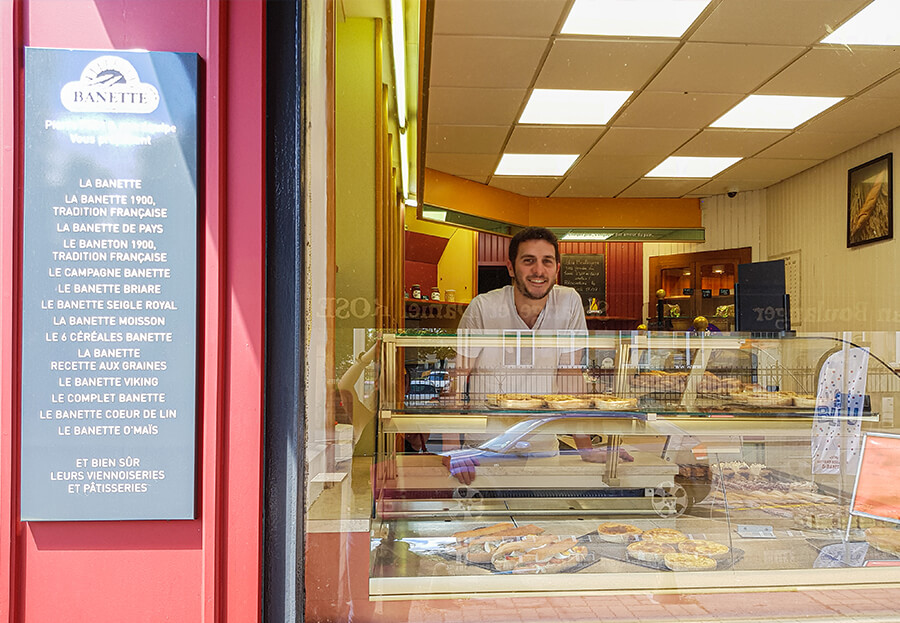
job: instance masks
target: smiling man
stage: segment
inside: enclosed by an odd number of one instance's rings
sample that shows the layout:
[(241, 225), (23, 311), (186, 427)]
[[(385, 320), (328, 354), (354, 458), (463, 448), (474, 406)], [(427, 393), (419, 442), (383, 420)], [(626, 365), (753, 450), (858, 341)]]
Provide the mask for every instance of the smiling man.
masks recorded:
[[(575, 289), (556, 284), (560, 267), (560, 257), (557, 238), (549, 229), (531, 226), (516, 234), (510, 241), (507, 266), (513, 284), (477, 296), (470, 303), (459, 324), (461, 340), (457, 363), (457, 391), (464, 393), (471, 402), (484, 402), (489, 394), (526, 394), (581, 393), (585, 391), (582, 374), (583, 337), (588, 333), (581, 298)], [(558, 439), (552, 434), (535, 434), (521, 449), (522, 454), (530, 456), (550, 456), (559, 453)], [(467, 458), (456, 462), (445, 454), (445, 462), (453, 475), (466, 485), (474, 481), (477, 461)], [(575, 442), (583, 459), (592, 462), (605, 462), (605, 452), (594, 449), (588, 435), (575, 435)], [(489, 336), (501, 342), (498, 347), (481, 347), (469, 343), (467, 337)], [(556, 335), (551, 346), (536, 347), (529, 338), (534, 333)], [(465, 435), (465, 445), (474, 446), (487, 440), (490, 436)], [(623, 460), (632, 460), (631, 456), (624, 452)], [(445, 443), (445, 450), (457, 444)]]

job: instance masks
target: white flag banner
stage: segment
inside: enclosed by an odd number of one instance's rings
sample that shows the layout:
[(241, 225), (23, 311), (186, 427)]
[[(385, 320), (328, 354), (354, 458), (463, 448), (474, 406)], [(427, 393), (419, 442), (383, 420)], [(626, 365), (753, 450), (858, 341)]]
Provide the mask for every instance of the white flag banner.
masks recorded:
[[(846, 473), (855, 474), (858, 467), (860, 448), (861, 418), (864, 402), (869, 350), (855, 347), (836, 352), (828, 358), (820, 371), (817, 393), (817, 404), (813, 424), (811, 443), (813, 474), (836, 474), (841, 472), (841, 452), (843, 447)], [(846, 423), (842, 436), (842, 422)]]

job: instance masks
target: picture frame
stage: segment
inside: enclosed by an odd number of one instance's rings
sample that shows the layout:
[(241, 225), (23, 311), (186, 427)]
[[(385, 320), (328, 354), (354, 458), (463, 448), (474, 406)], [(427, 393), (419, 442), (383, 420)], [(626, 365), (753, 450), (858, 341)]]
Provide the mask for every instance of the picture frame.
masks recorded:
[(893, 207), (892, 152), (879, 157), (848, 170), (847, 211), (847, 247), (850, 248), (882, 240), (891, 239), (893, 235)]

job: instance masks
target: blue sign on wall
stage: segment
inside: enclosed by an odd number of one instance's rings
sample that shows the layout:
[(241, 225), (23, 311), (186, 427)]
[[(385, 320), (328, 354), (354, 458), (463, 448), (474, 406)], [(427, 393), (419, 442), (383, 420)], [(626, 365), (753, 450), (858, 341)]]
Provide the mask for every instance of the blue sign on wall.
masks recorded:
[(22, 340), (21, 520), (192, 519), (195, 515), (197, 268), (197, 58), (195, 54), (27, 48), (25, 52), (25, 159)]

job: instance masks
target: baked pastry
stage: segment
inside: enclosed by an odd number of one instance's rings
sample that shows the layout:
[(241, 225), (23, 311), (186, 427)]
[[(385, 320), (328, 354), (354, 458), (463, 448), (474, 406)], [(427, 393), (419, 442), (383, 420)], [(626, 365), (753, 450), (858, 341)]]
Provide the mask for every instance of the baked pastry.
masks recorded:
[(642, 540), (658, 543), (663, 543), (676, 544), (681, 542), (687, 540), (687, 536), (682, 532), (674, 529), (664, 528), (656, 528), (643, 532), (642, 537), (641, 535)]
[(662, 562), (666, 554), (675, 553), (675, 549), (672, 545), (664, 543), (657, 543), (646, 541), (637, 541), (627, 546), (626, 551), (627, 556), (636, 560), (647, 562)]
[(678, 543), (677, 548), (679, 552), (704, 556), (717, 560), (725, 559), (731, 551), (729, 546), (715, 542), (706, 540), (696, 540), (691, 539)]
[(558, 410), (581, 410), (591, 408), (591, 401), (587, 398), (570, 395), (560, 394), (541, 396), (549, 409)]
[(591, 397), (592, 406), (597, 409), (607, 411), (613, 411), (629, 409), (633, 409), (637, 407), (638, 401), (636, 398), (625, 398), (609, 395), (598, 394)]
[(672, 553), (664, 555), (664, 562), (667, 567), (674, 571), (690, 571), (711, 570), (716, 569), (717, 565), (716, 561), (709, 557), (695, 554), (677, 553)]
[(498, 404), (501, 408), (508, 409), (520, 409), (524, 410), (539, 409), (543, 407), (544, 401), (540, 398), (527, 394), (503, 394), (499, 396)]
[(643, 531), (635, 526), (629, 524), (612, 522), (608, 522), (599, 525), (597, 530), (600, 538), (605, 541), (617, 543), (627, 543), (635, 540), (641, 535)]
[(792, 397), (793, 405), (802, 408), (815, 408), (817, 403), (816, 396), (812, 395), (795, 395)]
[[(491, 559), (493, 566), (500, 571), (512, 571), (526, 566), (546, 563), (554, 558), (562, 559), (571, 556), (579, 557), (583, 560), (586, 554), (586, 549), (578, 545), (576, 540), (572, 537), (565, 538), (549, 535), (542, 535), (533, 537), (526, 537), (520, 540), (502, 545), (496, 549)], [(575, 547), (581, 548), (576, 552)]]
[(536, 536), (544, 532), (544, 529), (532, 524), (499, 532), (469, 540), (465, 545), (460, 548), (463, 552), (467, 562), (474, 563), (489, 563), (497, 549), (504, 544), (515, 541), (528, 536)]
[(468, 531), (462, 531), (451, 534), (460, 543), (479, 537), (485, 536), (496, 533), (515, 528), (514, 524), (510, 522), (503, 522)]

